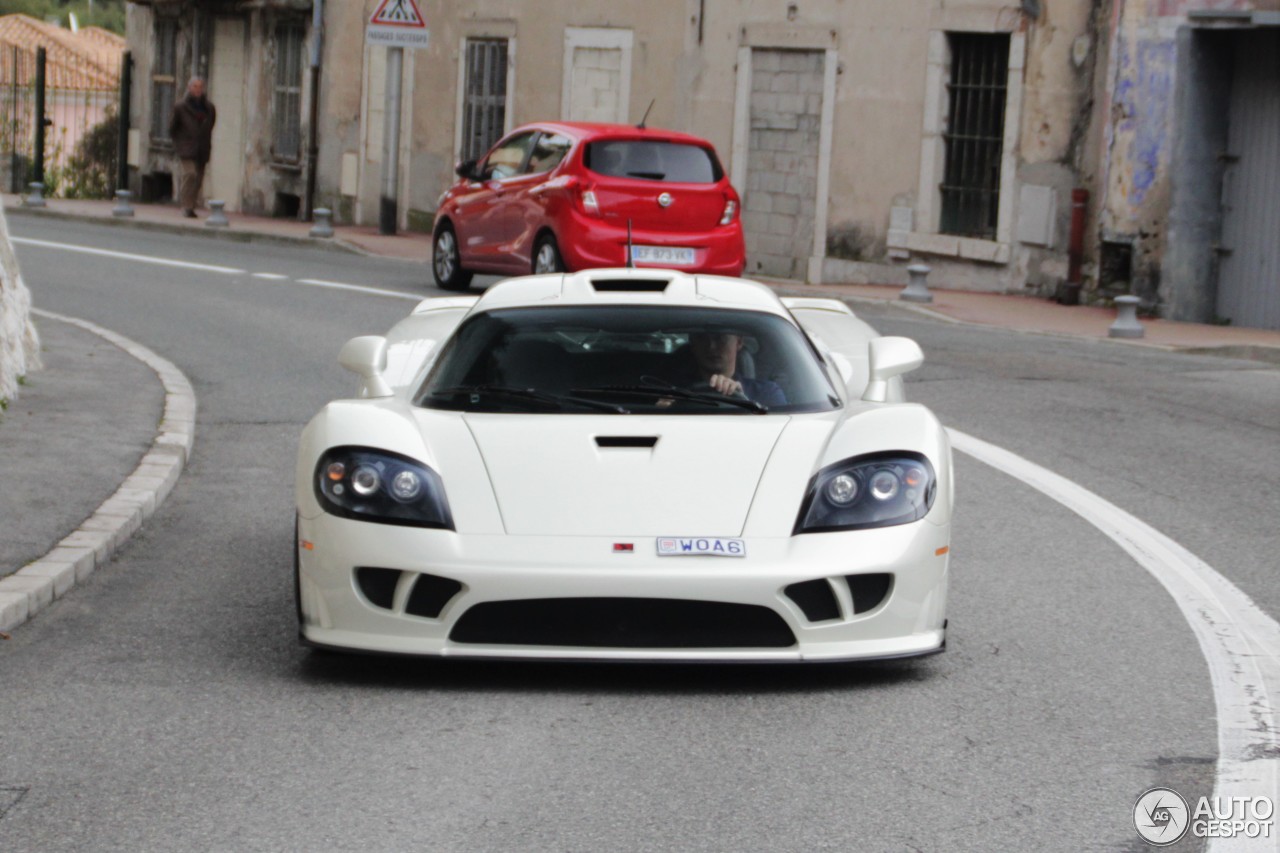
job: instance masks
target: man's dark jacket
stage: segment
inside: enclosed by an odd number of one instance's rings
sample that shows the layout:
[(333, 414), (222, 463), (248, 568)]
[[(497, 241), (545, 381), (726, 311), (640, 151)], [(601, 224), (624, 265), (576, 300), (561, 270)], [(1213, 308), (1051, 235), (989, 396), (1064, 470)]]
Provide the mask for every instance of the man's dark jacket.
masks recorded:
[(169, 129), (175, 152), (180, 159), (189, 159), (205, 165), (210, 159), (212, 130), (216, 119), (216, 110), (212, 102), (206, 97), (195, 99), (188, 95), (174, 106)]

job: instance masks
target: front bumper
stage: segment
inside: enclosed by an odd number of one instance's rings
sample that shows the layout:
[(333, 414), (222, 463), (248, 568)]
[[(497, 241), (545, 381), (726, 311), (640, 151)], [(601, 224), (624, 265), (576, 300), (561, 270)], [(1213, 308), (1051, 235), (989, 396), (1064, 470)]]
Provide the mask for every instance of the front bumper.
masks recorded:
[[(298, 582), (302, 638), (310, 644), (364, 651), (450, 657), (580, 660), (713, 661), (738, 662), (868, 660), (929, 654), (943, 649), (948, 572), (948, 526), (922, 522), (875, 530), (804, 535), (781, 539), (746, 537), (748, 557), (657, 557), (654, 537), (479, 536), (375, 524), (323, 515), (299, 521), (299, 567)], [(641, 600), (714, 603), (768, 609), (795, 637), (786, 647), (613, 647), (609, 645), (543, 645), (507, 642), (460, 642), (450, 636), (467, 610), (486, 602), (541, 602), (566, 599)], [(459, 584), (435, 619), (406, 613), (411, 591), (422, 573)], [(825, 579), (830, 585), (839, 611), (813, 622), (786, 589), (792, 584)], [(846, 577), (889, 572), (893, 581), (886, 595), (870, 609), (857, 613)], [(374, 567), (400, 572), (393, 594), (378, 607), (359, 589), (355, 568)], [(634, 553), (613, 553), (618, 541), (634, 542)]]

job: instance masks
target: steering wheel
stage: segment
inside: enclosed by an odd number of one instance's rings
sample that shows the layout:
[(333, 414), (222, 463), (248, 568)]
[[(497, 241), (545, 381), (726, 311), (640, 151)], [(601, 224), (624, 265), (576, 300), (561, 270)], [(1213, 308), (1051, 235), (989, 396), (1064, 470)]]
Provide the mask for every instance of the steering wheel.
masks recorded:
[(687, 387), (687, 390), (693, 393), (718, 395), (730, 397), (738, 399), (749, 399), (739, 383), (739, 389), (736, 393), (727, 395), (718, 390), (707, 381), (699, 381)]

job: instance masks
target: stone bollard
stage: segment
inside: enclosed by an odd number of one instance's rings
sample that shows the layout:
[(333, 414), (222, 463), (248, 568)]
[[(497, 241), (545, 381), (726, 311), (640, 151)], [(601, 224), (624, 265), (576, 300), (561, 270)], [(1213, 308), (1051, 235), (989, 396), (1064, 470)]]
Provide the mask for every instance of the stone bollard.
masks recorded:
[(29, 184), (30, 192), (22, 201), (22, 206), (32, 208), (42, 208), (46, 206), (46, 202), (42, 195), (45, 184), (38, 182), (32, 182)]
[(1144, 329), (1137, 319), (1136, 312), (1140, 301), (1139, 297), (1126, 295), (1116, 297), (1117, 319), (1110, 327), (1108, 333), (1109, 337), (1118, 338), (1142, 338), (1144, 334)]
[(927, 287), (926, 278), (931, 271), (930, 267), (924, 264), (913, 264), (907, 268), (909, 276), (909, 282), (905, 289), (899, 294), (899, 299), (912, 302), (923, 303), (931, 303), (934, 299)]
[(208, 202), (211, 212), (206, 221), (205, 225), (209, 227), (229, 227), (229, 221), (224, 211), (226, 201), (220, 200), (209, 200)]
[(126, 190), (115, 190), (116, 204), (112, 211), (113, 217), (132, 217), (136, 214), (130, 204), (131, 192)]
[(330, 238), (334, 236), (334, 232), (331, 221), (332, 211), (327, 208), (316, 208), (313, 210), (314, 224), (308, 235), (314, 238)]

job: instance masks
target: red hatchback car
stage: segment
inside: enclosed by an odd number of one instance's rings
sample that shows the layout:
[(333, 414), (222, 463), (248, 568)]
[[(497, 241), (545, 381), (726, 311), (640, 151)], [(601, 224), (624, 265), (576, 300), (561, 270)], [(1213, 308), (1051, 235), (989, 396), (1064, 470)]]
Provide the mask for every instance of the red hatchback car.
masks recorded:
[(629, 229), (633, 264), (739, 277), (744, 267), (744, 243), (739, 211), (740, 203), (710, 142), (687, 134), (623, 125), (559, 122), (521, 126), (499, 141), (481, 161), (466, 161), (456, 168), (461, 179), (442, 196), (438, 208), (433, 244), (433, 271), (438, 286), (452, 291), (467, 288), (474, 273), (521, 274), (626, 266)]

